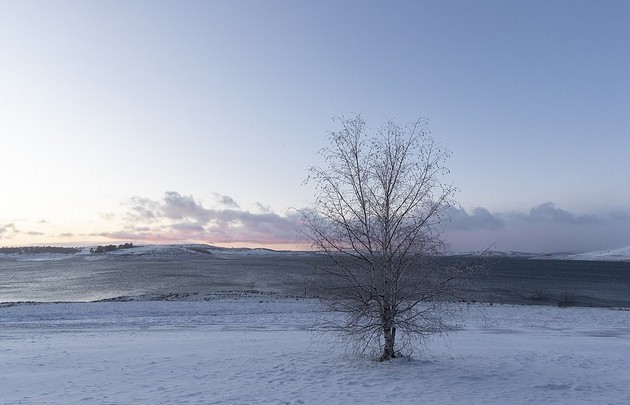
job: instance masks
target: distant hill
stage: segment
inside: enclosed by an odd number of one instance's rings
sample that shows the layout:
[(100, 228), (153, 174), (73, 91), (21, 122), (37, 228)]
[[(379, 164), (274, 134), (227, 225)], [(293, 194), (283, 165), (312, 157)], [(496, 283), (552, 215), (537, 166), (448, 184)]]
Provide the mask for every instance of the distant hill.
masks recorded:
[(75, 254), (79, 253), (82, 249), (70, 247), (41, 246), (32, 246), (30, 247), (0, 247), (0, 254), (24, 255), (47, 254)]
[[(527, 252), (505, 251), (489, 251), (485, 253), (491, 257), (498, 257), (539, 260), (564, 260), (587, 261), (630, 261), (630, 246), (618, 249), (580, 253), (559, 252), (555, 253), (535, 253)], [(452, 255), (456, 256), (471, 256), (477, 253), (458, 253)]]
[[(131, 257), (163, 257), (206, 256), (225, 257), (261, 255), (301, 254), (305, 252), (293, 251), (280, 251), (264, 248), (229, 248), (203, 244), (134, 245), (130, 242), (118, 245), (107, 245), (87, 247), (66, 247), (44, 246), (18, 247), (0, 247), (0, 257), (12, 257), (21, 260), (57, 260), (75, 257), (80, 257), (90, 260), (96, 260), (120, 256)], [(599, 261), (630, 261), (630, 246), (619, 249), (575, 254), (563, 253), (543, 254), (511, 251), (507, 252), (498, 251), (488, 252), (491, 257), (508, 257), (526, 259)], [(464, 256), (473, 255), (473, 253), (458, 253), (453, 256)]]
[(146, 245), (138, 246), (131, 243), (116, 245), (105, 245), (77, 248), (44, 246), (26, 247), (10, 247), (0, 248), (0, 257), (15, 258), (19, 260), (58, 260), (76, 257), (88, 260), (96, 260), (123, 256), (128, 257), (158, 257), (165, 258), (169, 257), (202, 256), (228, 257), (232, 256), (271, 255), (292, 253), (296, 254), (300, 252), (280, 251), (264, 248), (227, 248), (204, 244), (180, 244), (158, 245)]
[(262, 248), (227, 248), (204, 244), (171, 244), (167, 245), (150, 245), (125, 247), (117, 249), (111, 249), (102, 253), (112, 256), (157, 256), (161, 257), (168, 256), (185, 256), (208, 255), (222, 256), (243, 255), (263, 255), (289, 253), (288, 252), (278, 251)]
[(622, 248), (611, 250), (600, 251), (584, 253), (568, 255), (558, 258), (569, 260), (577, 260), (600, 261), (630, 261), (630, 246)]

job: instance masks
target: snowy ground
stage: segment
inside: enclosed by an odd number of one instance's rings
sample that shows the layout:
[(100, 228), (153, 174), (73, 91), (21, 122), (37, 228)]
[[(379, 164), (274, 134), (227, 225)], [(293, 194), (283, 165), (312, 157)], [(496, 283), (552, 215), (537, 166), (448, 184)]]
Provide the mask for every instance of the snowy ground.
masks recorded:
[(630, 311), (605, 309), (516, 306), (490, 306), (464, 311), (464, 318), (448, 338), (430, 340), (425, 351), (413, 357), (382, 364), (367, 358), (344, 354), (343, 346), (322, 338), (313, 328), (322, 317), (316, 301), (277, 297), (269, 295), (234, 297), (228, 295), (204, 301), (171, 302), (151, 301), (21, 305), (0, 307), (0, 404), (322, 404), (386, 404), (630, 404)]

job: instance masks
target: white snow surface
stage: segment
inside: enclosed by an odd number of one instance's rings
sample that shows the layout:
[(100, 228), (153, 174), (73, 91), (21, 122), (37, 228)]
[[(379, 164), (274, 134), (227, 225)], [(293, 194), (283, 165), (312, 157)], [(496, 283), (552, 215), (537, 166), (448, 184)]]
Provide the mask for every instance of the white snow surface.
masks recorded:
[(221, 295), (202, 301), (171, 302), (151, 301), (3, 305), (0, 309), (0, 404), (387, 404), (630, 404), (630, 311), (609, 309), (526, 306), (462, 307), (462, 318), (446, 338), (430, 339), (421, 353), (381, 364), (371, 357), (349, 354), (335, 338), (323, 337), (319, 323), (325, 315), (316, 300), (259, 296), (237, 296)]
[(90, 253), (90, 247), (80, 247), (78, 253), (12, 253), (6, 254), (0, 252), (0, 258), (11, 258), (21, 261), (44, 261), (70, 259), (76, 257), (80, 257), (86, 260), (101, 260), (119, 256), (134, 257), (173, 257), (204, 256), (211, 255), (219, 257), (260, 256), (283, 254), (302, 254), (305, 252), (295, 251), (278, 251), (262, 248), (225, 248), (203, 244), (163, 244), (159, 245), (140, 245), (129, 248), (123, 248), (96, 254)]
[(590, 260), (613, 261), (630, 261), (630, 246), (618, 249), (584, 253), (569, 255), (562, 258), (573, 260)]
[[(95, 254), (90, 254), (90, 247), (82, 247), (78, 253), (0, 253), (0, 258), (12, 258), (22, 261), (39, 261), (60, 260), (81, 257), (87, 260), (101, 260), (118, 256), (137, 257), (169, 257), (202, 256), (210, 255), (223, 258), (227, 258), (243, 256), (264, 256), (282, 254), (289, 254), (300, 255), (308, 252), (298, 251), (278, 251), (261, 248), (225, 248), (203, 244), (165, 244), (161, 245), (142, 245)], [(572, 254), (562, 253), (540, 254), (534, 253), (507, 251), (490, 252), (496, 256), (501, 256), (523, 258), (602, 261), (630, 261), (630, 246), (618, 249)], [(474, 252), (452, 252), (453, 255), (474, 255), (479, 254)]]

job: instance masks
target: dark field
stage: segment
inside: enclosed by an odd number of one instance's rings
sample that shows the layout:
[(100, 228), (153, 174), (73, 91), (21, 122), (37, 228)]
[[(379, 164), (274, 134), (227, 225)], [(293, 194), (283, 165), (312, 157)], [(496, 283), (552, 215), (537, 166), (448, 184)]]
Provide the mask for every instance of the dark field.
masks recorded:
[[(321, 295), (324, 290), (312, 286), (325, 286), (332, 281), (323, 274), (314, 270), (316, 258), (302, 254), (285, 253), (274, 255), (237, 255), (222, 257), (211, 255), (179, 257), (153, 257), (131, 256), (107, 257), (94, 261), (87, 257), (71, 257), (58, 260), (20, 261), (10, 258), (0, 259), (0, 302), (37, 301), (43, 302), (66, 301), (88, 301), (145, 295), (167, 300), (170, 294), (205, 294), (220, 291), (235, 291), (254, 290), (299, 296)], [(466, 288), (460, 297), (469, 301), (497, 303), (575, 306), (597, 306), (630, 307), (630, 262), (613, 262), (542, 260), (518, 258), (492, 258), (486, 270), (470, 277), (465, 281)], [(446, 263), (456, 258), (445, 258)]]
[(484, 302), (520, 304), (536, 304), (570, 306), (630, 307), (630, 262), (555, 260), (547, 260), (516, 258), (495, 258), (486, 275), (482, 275), (471, 281), (471, 294)]

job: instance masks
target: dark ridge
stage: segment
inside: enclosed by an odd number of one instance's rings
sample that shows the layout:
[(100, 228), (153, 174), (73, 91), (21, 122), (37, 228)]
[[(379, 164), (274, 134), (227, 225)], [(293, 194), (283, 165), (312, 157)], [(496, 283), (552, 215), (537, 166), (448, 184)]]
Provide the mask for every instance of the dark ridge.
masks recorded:
[(115, 245), (111, 245), (113, 244), (102, 246), (100, 245), (94, 248), (91, 248), (90, 251), (92, 253), (97, 254), (124, 249), (130, 249), (134, 247), (135, 246), (131, 243), (124, 243), (126, 244)]
[(68, 254), (75, 254), (81, 251), (77, 248), (67, 247), (43, 246), (33, 246), (31, 247), (0, 247), (0, 254), (38, 254), (45, 253)]

